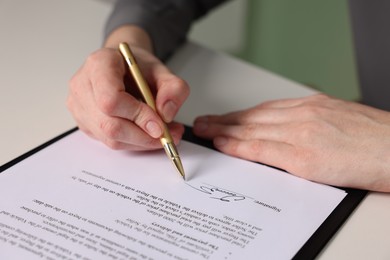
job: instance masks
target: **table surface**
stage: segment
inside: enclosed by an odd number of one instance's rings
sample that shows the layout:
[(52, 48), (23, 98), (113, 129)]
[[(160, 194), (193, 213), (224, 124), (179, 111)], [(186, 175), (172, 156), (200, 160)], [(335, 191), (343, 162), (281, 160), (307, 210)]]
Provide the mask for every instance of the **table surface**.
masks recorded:
[[(101, 45), (103, 24), (110, 11), (110, 1), (87, 0), (81, 1), (37, 0), (33, 1), (11, 0), (0, 0), (0, 29), (1, 33), (0, 64), (0, 119), (0, 164), (3, 164), (76, 125), (65, 106), (67, 91), (67, 83), (76, 70), (80, 67), (87, 55)], [(310, 95), (315, 92), (296, 83), (221, 53), (193, 44), (187, 44), (167, 63), (171, 69), (186, 80), (191, 85), (191, 95), (176, 119), (190, 125), (193, 119), (199, 114), (222, 113), (251, 106), (266, 100)], [(390, 249), (388, 245), (390, 240), (390, 194), (370, 193), (321, 253), (318, 259), (390, 259)]]

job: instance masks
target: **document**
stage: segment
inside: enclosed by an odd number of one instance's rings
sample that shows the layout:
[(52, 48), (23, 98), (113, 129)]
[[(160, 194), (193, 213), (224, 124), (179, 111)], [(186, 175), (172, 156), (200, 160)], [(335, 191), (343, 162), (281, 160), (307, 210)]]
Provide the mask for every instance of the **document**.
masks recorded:
[(0, 259), (145, 259), (168, 260), (221, 259), (225, 260), (242, 259), (291, 259), (347, 194), (342, 190), (301, 179), (279, 170), (259, 164), (231, 157), (210, 149), (185, 141), (178, 146), (187, 177), (186, 181), (177, 173), (163, 151), (145, 152), (114, 151), (87, 137), (81, 131), (76, 131), (0, 173)]

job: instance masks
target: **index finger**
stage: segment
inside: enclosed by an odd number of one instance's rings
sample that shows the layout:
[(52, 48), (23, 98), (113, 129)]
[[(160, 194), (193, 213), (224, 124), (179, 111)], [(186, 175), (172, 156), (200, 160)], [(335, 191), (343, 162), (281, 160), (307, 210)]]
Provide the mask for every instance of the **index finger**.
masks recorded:
[[(127, 72), (122, 57), (118, 51), (111, 50), (107, 50), (104, 52), (100, 52), (96, 54), (97, 58), (92, 55), (91, 73), (90, 78), (93, 88), (94, 99), (99, 109), (105, 114), (109, 116), (122, 118), (132, 121), (146, 132), (148, 132), (154, 139), (162, 135), (163, 123), (157, 114), (148, 106), (145, 103), (141, 102), (125, 91), (126, 89), (123, 79)], [(151, 125), (154, 127), (147, 127)]]

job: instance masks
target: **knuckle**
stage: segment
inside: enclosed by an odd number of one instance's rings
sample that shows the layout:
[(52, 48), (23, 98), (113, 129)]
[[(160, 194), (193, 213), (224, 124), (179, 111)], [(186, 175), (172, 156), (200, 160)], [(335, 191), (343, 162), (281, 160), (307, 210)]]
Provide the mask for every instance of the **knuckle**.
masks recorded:
[(176, 77), (176, 88), (180, 89), (181, 92), (183, 96), (187, 97), (190, 93), (190, 89), (186, 81), (180, 78)]
[(318, 121), (306, 121), (308, 122), (301, 123), (298, 129), (298, 133), (297, 136), (299, 140), (306, 141), (311, 140), (315, 137), (318, 132), (320, 128)]
[(317, 118), (325, 113), (326, 113), (326, 109), (320, 105), (316, 103), (309, 103), (302, 106), (300, 107), (298, 113), (306, 118)]
[(226, 144), (223, 148), (223, 150), (227, 152), (232, 155), (237, 156), (239, 153), (239, 147), (238, 142), (237, 142), (234, 140), (230, 139), (227, 146)]
[(118, 102), (118, 95), (114, 95), (116, 94), (108, 96), (109, 95), (102, 95), (99, 97), (98, 97), (96, 101), (97, 105), (101, 111), (105, 114), (109, 115), (113, 115), (116, 109)]
[(257, 116), (258, 111), (257, 111), (254, 109), (250, 109), (243, 112), (242, 113), (239, 118), (239, 123), (246, 124), (250, 124)]
[(262, 147), (261, 142), (257, 141), (252, 141), (251, 143), (250, 141), (249, 149), (250, 151), (249, 152), (256, 156), (261, 157), (262, 153)]
[(88, 67), (93, 71), (102, 64), (102, 61), (104, 61), (104, 66), (107, 66), (111, 68), (123, 67), (119, 65), (124, 63), (123, 62), (118, 52), (112, 49), (104, 48), (91, 53), (87, 58), (85, 63), (87, 68)]
[(83, 68), (87, 70), (87, 71), (91, 70), (92, 71), (96, 68), (96, 64), (100, 64), (99, 63), (103, 58), (101, 52), (102, 51), (96, 51), (92, 53), (86, 58)]
[(244, 129), (243, 127), (242, 137), (245, 139), (253, 139), (253, 138), (255, 135), (257, 130), (257, 126), (254, 124), (247, 124), (249, 125), (245, 125)]
[(148, 111), (148, 107), (142, 103), (141, 103), (138, 105), (134, 106), (132, 116), (132, 121), (139, 125), (143, 122), (144, 122), (148, 121), (146, 119)]
[(184, 100), (185, 99), (189, 96), (190, 92), (190, 90), (189, 86), (186, 81), (181, 78), (178, 77), (173, 75), (174, 76), (167, 78), (169, 79), (162, 79), (159, 83), (158, 81), (158, 85), (162, 86), (162, 88), (165, 88), (170, 90), (170, 92), (176, 93), (180, 93), (179, 98)]
[(323, 93), (318, 93), (320, 94), (313, 95), (313, 98), (319, 100), (331, 99), (330, 98), (330, 96)]
[(93, 52), (87, 57), (86, 62), (88, 64), (94, 64), (100, 61), (103, 57), (107, 55), (105, 49), (100, 49), (98, 50)]
[(133, 111), (131, 121), (134, 121), (132, 122), (138, 123), (143, 121), (143, 116), (144, 112), (142, 112), (146, 109), (141, 108), (144, 106), (140, 105), (139, 106), (135, 106)]
[(261, 109), (273, 107), (273, 104), (276, 102), (274, 101), (271, 100), (263, 102), (256, 106), (257, 109)]
[(121, 135), (121, 126), (118, 122), (117, 120), (108, 119), (103, 121), (102, 121), (99, 126), (102, 132), (107, 139), (112, 140), (118, 140)]

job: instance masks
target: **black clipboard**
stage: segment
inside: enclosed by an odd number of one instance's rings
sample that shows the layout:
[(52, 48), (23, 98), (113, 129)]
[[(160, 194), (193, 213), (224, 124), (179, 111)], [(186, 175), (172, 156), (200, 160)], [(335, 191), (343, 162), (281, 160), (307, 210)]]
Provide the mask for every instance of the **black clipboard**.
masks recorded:
[[(320, 226), (306, 242), (293, 258), (295, 260), (306, 259), (314, 259), (321, 251), (332, 237), (347, 219), (362, 200), (366, 197), (367, 191), (363, 190), (343, 188), (339, 188), (347, 192), (346, 196), (342, 201), (329, 216)], [(61, 139), (78, 130), (78, 127), (71, 129), (64, 133), (59, 135), (39, 146), (14, 159), (0, 167), (0, 174), (7, 169), (17, 164), (32, 155), (42, 150)], [(185, 125), (185, 132), (183, 136), (184, 140), (215, 150), (211, 141), (205, 140), (193, 135), (191, 127)]]

